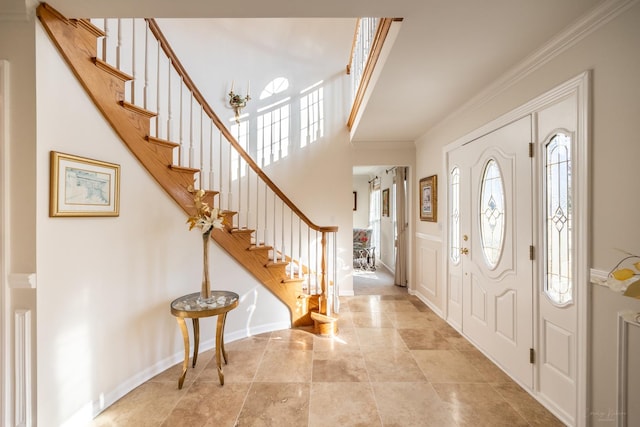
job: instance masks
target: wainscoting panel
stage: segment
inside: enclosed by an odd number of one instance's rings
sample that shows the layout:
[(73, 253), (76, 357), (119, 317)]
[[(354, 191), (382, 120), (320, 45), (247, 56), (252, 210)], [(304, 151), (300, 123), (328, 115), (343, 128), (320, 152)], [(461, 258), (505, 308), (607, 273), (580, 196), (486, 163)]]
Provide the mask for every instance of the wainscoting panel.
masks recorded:
[(31, 382), (32, 375), (31, 368), (31, 332), (32, 326), (31, 311), (26, 309), (18, 309), (14, 311), (15, 362), (14, 369), (15, 392), (14, 409), (14, 426), (27, 427), (32, 426), (31, 413), (32, 415), (32, 406), (31, 395), (32, 397)]
[(640, 313), (634, 312), (623, 312), (618, 314), (618, 364), (617, 368), (618, 374), (617, 413), (617, 427), (640, 426), (640, 409), (637, 404), (640, 393), (640, 370), (636, 362), (638, 353), (640, 355)]
[(422, 300), (439, 313), (442, 313), (444, 305), (444, 295), (441, 270), (441, 263), (442, 243), (440, 238), (436, 236), (430, 236), (418, 234), (416, 242), (417, 266), (417, 276), (418, 280), (416, 292)]

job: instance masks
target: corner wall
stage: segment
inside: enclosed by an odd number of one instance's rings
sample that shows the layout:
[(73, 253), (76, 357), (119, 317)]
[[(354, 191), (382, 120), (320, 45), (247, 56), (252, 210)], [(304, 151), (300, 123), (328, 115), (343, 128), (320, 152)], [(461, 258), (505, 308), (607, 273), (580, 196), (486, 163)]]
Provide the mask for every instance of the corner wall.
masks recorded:
[[(437, 173), (443, 177), (439, 186), (439, 194), (446, 192), (446, 173), (443, 169), (442, 153), (443, 147), (507, 112), (586, 70), (593, 70), (591, 146), (592, 169), (591, 190), (591, 248), (592, 268), (609, 271), (623, 255), (614, 248), (620, 248), (636, 254), (640, 253), (640, 236), (637, 225), (637, 212), (640, 207), (640, 200), (633, 195), (634, 185), (640, 181), (640, 169), (636, 166), (640, 155), (640, 120), (640, 88), (637, 71), (640, 67), (640, 5), (636, 1), (632, 6), (608, 23), (508, 87), (496, 91), (481, 104), (454, 115), (417, 141), (417, 163), (418, 177)], [(617, 312), (626, 309), (640, 311), (640, 301), (624, 297), (599, 287), (593, 287), (591, 291), (591, 325), (581, 325), (590, 329), (590, 344), (591, 354), (588, 414), (579, 414), (581, 422), (595, 426), (609, 426), (615, 421), (616, 405), (616, 333)], [(440, 228), (434, 224), (416, 223), (417, 232), (442, 238)], [(445, 207), (441, 205), (438, 213), (442, 221)], [(590, 283), (578, 283), (577, 286), (592, 287)], [(441, 277), (439, 286), (446, 286)], [(638, 395), (640, 390), (635, 390), (633, 395)]]
[(32, 352), (26, 355), (25, 368), (31, 377), (22, 377), (24, 388), (19, 397), (26, 405), (23, 413), (18, 414), (18, 420), (36, 419), (36, 362), (35, 358), (36, 344), (36, 298), (34, 289), (22, 287), (27, 285), (20, 279), (36, 271), (35, 247), (36, 243), (36, 166), (35, 157), (36, 145), (35, 70), (35, 38), (33, 18), (29, 19), (16, 15), (14, 20), (0, 22), (0, 59), (7, 60), (9, 80), (8, 87), (8, 119), (5, 144), (2, 172), (6, 180), (2, 195), (4, 207), (3, 244), (4, 271), (0, 285), (4, 290), (0, 294), (3, 318), (0, 322), (4, 353), (2, 371), (4, 409), (0, 423), (9, 425), (14, 423), (14, 400), (16, 396), (14, 385), (15, 365), (14, 360), (15, 354), (14, 349), (16, 324), (14, 320), (16, 313), (23, 313), (30, 317), (30, 330), (25, 330), (25, 336), (18, 337), (23, 343), (31, 348)]

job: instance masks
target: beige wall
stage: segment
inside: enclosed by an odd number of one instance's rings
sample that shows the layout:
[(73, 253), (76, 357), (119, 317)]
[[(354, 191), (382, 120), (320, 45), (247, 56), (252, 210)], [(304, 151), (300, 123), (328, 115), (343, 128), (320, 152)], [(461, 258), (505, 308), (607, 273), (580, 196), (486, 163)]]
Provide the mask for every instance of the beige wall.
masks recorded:
[[(9, 129), (5, 152), (8, 157), (7, 186), (8, 192), (2, 194), (7, 210), (5, 219), (7, 226), (6, 235), (2, 236), (7, 253), (1, 253), (7, 263), (5, 274), (14, 275), (34, 273), (36, 269), (36, 225), (35, 214), (37, 202), (36, 193), (36, 165), (35, 152), (36, 148), (35, 69), (35, 37), (33, 20), (11, 21), (0, 22), (0, 58), (8, 61), (9, 86), (8, 91), (9, 102), (8, 107), (9, 120), (7, 124)], [(20, 289), (10, 288), (17, 285), (3, 277), (1, 286), (5, 286), (3, 303), (2, 336), (8, 349), (12, 349), (14, 338), (14, 314), (16, 310), (27, 310), (31, 316), (31, 335), (29, 344), (36, 350), (36, 304), (35, 291), (31, 289)], [(13, 375), (3, 375), (3, 385), (10, 395), (13, 390)], [(8, 350), (5, 354), (8, 368), (7, 374), (13, 373), (13, 352)], [(36, 361), (34, 357), (31, 361), (32, 385), (36, 385)], [(13, 416), (13, 407), (9, 406), (3, 416), (8, 418)], [(35, 403), (35, 386), (27, 391)], [(35, 418), (35, 405), (31, 414)]]
[(352, 187), (353, 191), (357, 192), (357, 210), (353, 212), (353, 228), (367, 228), (369, 225), (369, 186), (368, 182), (371, 178), (366, 175), (354, 175), (352, 179)]
[[(442, 154), (443, 147), (468, 133), (586, 70), (593, 70), (591, 144), (592, 171), (591, 188), (591, 255), (593, 268), (608, 271), (622, 255), (614, 248), (621, 248), (634, 253), (640, 253), (640, 230), (637, 226), (637, 213), (640, 203), (633, 190), (640, 181), (640, 169), (637, 165), (640, 154), (640, 119), (640, 86), (637, 81), (640, 66), (640, 6), (637, 2), (634, 6), (604, 26), (506, 89), (498, 91), (476, 108), (467, 110), (445, 121), (417, 141), (417, 177), (436, 173), (444, 177)], [(594, 425), (612, 425), (611, 415), (616, 409), (616, 327), (617, 311), (624, 309), (640, 310), (640, 301), (630, 299), (596, 287), (592, 290), (591, 325), (590, 341), (591, 357), (590, 367), (591, 383), (589, 389), (592, 401), (588, 416)], [(435, 224), (417, 223), (416, 231), (430, 235), (441, 236), (441, 230)], [(440, 195), (446, 188), (442, 178), (439, 190)], [(441, 219), (445, 207), (441, 205), (439, 211)], [(577, 286), (592, 287), (587, 283), (581, 283)]]

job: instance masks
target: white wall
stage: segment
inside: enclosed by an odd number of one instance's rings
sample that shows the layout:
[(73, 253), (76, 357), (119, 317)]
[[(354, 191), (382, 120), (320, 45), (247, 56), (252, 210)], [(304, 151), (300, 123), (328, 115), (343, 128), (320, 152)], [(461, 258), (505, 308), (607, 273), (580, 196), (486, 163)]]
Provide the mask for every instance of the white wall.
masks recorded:
[(357, 209), (353, 213), (353, 228), (368, 228), (369, 224), (369, 184), (368, 182), (371, 178), (367, 175), (354, 175), (352, 181), (352, 188), (354, 192), (356, 192), (357, 203), (356, 205)]
[[(29, 21), (0, 21), (0, 58), (8, 61), (9, 86), (8, 91), (8, 137), (5, 143), (5, 153), (8, 157), (8, 161), (4, 162), (2, 172), (7, 179), (6, 188), (1, 195), (6, 209), (4, 221), (6, 234), (2, 236), (4, 246), (7, 251), (0, 254), (6, 261), (4, 275), (19, 275), (33, 273), (36, 269), (35, 247), (36, 243), (36, 191), (35, 130), (36, 124), (35, 101), (35, 50), (34, 23), (33, 18)], [(31, 315), (31, 336), (26, 339), (35, 351), (36, 298), (34, 289), (16, 289), (7, 276), (4, 276), (0, 285), (5, 289), (0, 295), (4, 318), (0, 320), (2, 338), (6, 347), (5, 360), (2, 377), (6, 407), (0, 421), (3, 425), (13, 419), (13, 407), (9, 396), (14, 392), (13, 382), (13, 359), (14, 353), (10, 350), (14, 341), (14, 314), (16, 310), (28, 310)], [(27, 387), (26, 392), (34, 404), (31, 416), (35, 419), (35, 388)], [(36, 362), (34, 357), (28, 366), (31, 370), (34, 385), (36, 378)]]
[[(440, 177), (439, 196), (446, 190), (442, 158), (443, 146), (586, 70), (593, 70), (592, 105), (592, 175), (591, 186), (592, 206), (591, 245), (592, 267), (607, 271), (622, 257), (614, 248), (622, 248), (636, 254), (640, 253), (640, 232), (637, 226), (637, 212), (640, 207), (640, 200), (633, 195), (633, 188), (640, 180), (640, 168), (636, 167), (640, 154), (638, 139), (640, 132), (640, 88), (637, 71), (640, 67), (640, 5), (636, 2), (631, 8), (598, 30), (510, 86), (496, 91), (475, 109), (468, 109), (445, 121), (417, 141), (417, 178), (437, 173)], [(616, 410), (616, 327), (617, 311), (624, 309), (640, 310), (640, 301), (623, 297), (602, 288), (593, 288), (592, 293), (590, 346), (592, 353), (590, 368), (591, 382), (589, 389), (592, 401), (587, 415), (594, 426), (612, 425), (612, 415)], [(416, 222), (416, 232), (441, 239), (441, 224), (445, 207), (440, 204), (438, 215), (441, 219), (438, 224)], [(590, 287), (589, 283), (581, 283), (577, 286)], [(439, 278), (441, 287), (443, 278)]]
[[(94, 412), (109, 404), (145, 380), (181, 360), (184, 354), (182, 339), (176, 322), (169, 312), (169, 301), (184, 294), (199, 291), (202, 271), (201, 239), (197, 232), (188, 232), (185, 214), (161, 189), (130, 153), (101, 116), (40, 27), (36, 25), (37, 60), (37, 150), (34, 158), (37, 162), (37, 191), (23, 189), (37, 205), (35, 212), (37, 219), (36, 248), (38, 286), (37, 293), (38, 425), (57, 426), (69, 420), (83, 426)], [(49, 154), (51, 150), (117, 163), (121, 166), (120, 216), (115, 218), (52, 218), (48, 216), (49, 194)], [(212, 287), (232, 290), (241, 295), (241, 303), (227, 318), (225, 338), (230, 341), (249, 335), (289, 326), (289, 313), (285, 306), (212, 242)], [(204, 348), (213, 345), (215, 319), (206, 319), (201, 326)]]

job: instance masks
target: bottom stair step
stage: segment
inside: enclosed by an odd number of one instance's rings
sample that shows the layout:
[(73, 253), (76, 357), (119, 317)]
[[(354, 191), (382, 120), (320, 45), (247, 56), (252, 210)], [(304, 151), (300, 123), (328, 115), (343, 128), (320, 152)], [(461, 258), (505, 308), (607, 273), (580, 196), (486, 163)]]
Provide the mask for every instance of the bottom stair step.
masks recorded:
[(336, 336), (338, 332), (338, 318), (336, 317), (328, 316), (317, 312), (311, 311), (311, 317), (314, 323), (314, 333), (323, 336)]

